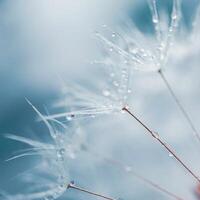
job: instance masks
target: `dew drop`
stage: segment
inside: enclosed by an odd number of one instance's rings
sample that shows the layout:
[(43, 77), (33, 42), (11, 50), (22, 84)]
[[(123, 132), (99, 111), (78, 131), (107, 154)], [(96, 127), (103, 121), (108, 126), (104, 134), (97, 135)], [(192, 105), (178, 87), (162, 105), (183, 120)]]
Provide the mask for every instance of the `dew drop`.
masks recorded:
[(62, 157), (65, 153), (65, 148), (61, 148), (59, 151), (59, 152)]
[(170, 156), (168, 157), (174, 157), (172, 153), (167, 154)]
[(69, 121), (73, 120), (72, 119), (71, 115), (69, 115), (65, 118)]
[(159, 135), (157, 132), (153, 132), (153, 136), (154, 135), (156, 139), (159, 139), (160, 136)]
[(124, 60), (124, 64), (128, 64), (128, 61), (126, 60)]
[(132, 167), (128, 166), (126, 166), (125, 169), (126, 172), (131, 172), (132, 171)]
[(107, 97), (108, 96), (110, 96), (110, 91), (108, 90), (104, 90), (102, 91), (103, 95)]
[(157, 25), (158, 21), (157, 17), (153, 17), (152, 21), (155, 25), (156, 23)]
[(142, 52), (143, 54), (145, 51), (143, 48), (139, 50)]
[(130, 94), (131, 92), (132, 94), (132, 90), (130, 89), (128, 89), (127, 92), (128, 93)]
[(127, 74), (127, 69), (125, 67), (123, 70), (122, 68), (122, 73), (125, 74)]
[(177, 19), (177, 14), (173, 14), (172, 17), (173, 20)]
[(113, 85), (117, 87), (119, 86), (119, 83), (116, 81), (115, 82), (114, 80)]
[(116, 75), (114, 73), (110, 73), (110, 77), (114, 77)]
[(113, 47), (110, 47), (109, 50), (111, 52), (113, 52)]
[(64, 152), (65, 154), (65, 150), (66, 149), (62, 148), (58, 150), (57, 153), (57, 157), (59, 160), (63, 160)]
[(116, 33), (114, 31), (112, 34), (113, 39), (115, 36), (116, 38)]
[(131, 48), (130, 51), (132, 54), (137, 54), (138, 52), (138, 48)]
[(169, 32), (173, 32), (173, 28), (169, 28)]

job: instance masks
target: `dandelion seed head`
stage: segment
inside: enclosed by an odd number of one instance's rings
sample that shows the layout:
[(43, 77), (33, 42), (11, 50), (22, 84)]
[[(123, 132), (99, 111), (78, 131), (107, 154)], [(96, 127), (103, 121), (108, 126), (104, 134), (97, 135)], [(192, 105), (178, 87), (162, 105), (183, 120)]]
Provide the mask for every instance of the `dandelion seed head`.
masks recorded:
[[(110, 57), (112, 65), (117, 65), (120, 61), (120, 65), (124, 65), (128, 68), (133, 69), (144, 71), (157, 71), (164, 67), (167, 61), (168, 56), (170, 48), (173, 44), (173, 42), (180, 19), (180, 0), (173, 0), (173, 6), (169, 25), (167, 21), (161, 21), (157, 6), (157, 1), (153, 0), (149, 0), (149, 7), (151, 11), (152, 17), (152, 22), (154, 26), (156, 41), (152, 36), (151, 38), (140, 32), (136, 26), (131, 23), (128, 23), (128, 27), (124, 31), (124, 27), (116, 33), (114, 38), (104, 36), (98, 32), (95, 34), (104, 45), (105, 49), (107, 48), (107, 55)], [(161, 28), (163, 23), (167, 27), (166, 31)], [(112, 36), (113, 31), (109, 34)], [(104, 29), (108, 29), (107, 25)], [(118, 58), (116, 61), (116, 54), (116, 53)], [(108, 51), (112, 49), (111, 53)]]
[[(28, 180), (29, 184), (31, 183), (31, 191), (28, 192), (24, 191), (24, 193), (18, 194), (13, 197), (8, 195), (8, 197), (13, 199), (20, 200), (31, 199), (29, 200), (44, 199), (52, 200), (56, 199), (65, 193), (67, 185), (70, 183), (69, 168), (70, 159), (75, 159), (79, 151), (81, 151), (85, 138), (83, 131), (75, 125), (68, 128), (62, 125), (62, 131), (57, 128), (49, 122), (47, 120), (45, 123), (50, 131), (54, 131), (50, 133), (50, 140), (43, 142), (20, 136), (13, 135), (9, 134), (5, 135), (7, 138), (24, 143), (30, 146), (30, 148), (25, 149), (19, 154), (8, 159), (10, 161), (22, 157), (36, 155), (40, 157), (40, 161), (28, 174), (24, 172), (23, 177), (27, 177), (27, 175), (31, 174), (31, 179)], [(44, 119), (42, 114), (34, 106), (34, 109), (41, 118)]]

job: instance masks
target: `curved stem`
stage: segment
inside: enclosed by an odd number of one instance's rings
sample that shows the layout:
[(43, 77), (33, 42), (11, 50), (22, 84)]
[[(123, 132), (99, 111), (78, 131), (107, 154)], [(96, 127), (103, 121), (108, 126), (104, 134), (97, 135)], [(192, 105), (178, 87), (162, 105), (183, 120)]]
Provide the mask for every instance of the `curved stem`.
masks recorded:
[(138, 123), (142, 125), (151, 136), (158, 142), (173, 156), (186, 170), (190, 174), (200, 183), (200, 180), (198, 176), (183, 162), (169, 146), (168, 144), (161, 139), (157, 133), (153, 131), (146, 125), (137, 117), (127, 108), (125, 107), (121, 109), (124, 111), (125, 111), (135, 119)]
[(117, 168), (118, 168), (124, 172), (128, 173), (133, 176), (137, 178), (139, 180), (150, 186), (156, 190), (176, 200), (184, 200), (184, 198), (180, 197), (176, 194), (163, 187), (151, 180), (147, 178), (133, 170), (132, 166), (124, 164), (124, 163), (118, 160), (111, 158), (102, 156), (102, 155), (98, 153), (93, 153), (95, 152), (91, 151), (86, 147), (85, 149), (84, 147), (84, 151), (93, 156), (97, 159), (98, 158), (100, 157), (101, 160), (105, 161), (106, 164), (114, 166)]

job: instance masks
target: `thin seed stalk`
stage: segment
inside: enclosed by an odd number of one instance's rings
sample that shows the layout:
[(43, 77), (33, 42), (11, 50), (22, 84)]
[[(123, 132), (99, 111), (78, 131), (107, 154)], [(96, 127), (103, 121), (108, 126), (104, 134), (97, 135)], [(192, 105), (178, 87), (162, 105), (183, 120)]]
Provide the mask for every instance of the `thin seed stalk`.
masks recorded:
[(183, 168), (185, 168), (188, 173), (193, 176), (193, 178), (199, 182), (200, 184), (200, 178), (185, 164), (176, 154), (167, 143), (162, 140), (157, 133), (153, 131), (146, 125), (136, 116), (126, 107), (122, 108), (122, 110), (126, 112), (136, 120), (139, 124), (143, 126), (148, 133), (159, 143), (160, 143), (161, 146), (167, 150), (170, 154), (171, 155), (181, 164)]
[(162, 70), (159, 70), (158, 72), (160, 76), (167, 88), (170, 94), (174, 100), (176, 104), (185, 118), (187, 122), (191, 128), (193, 132), (193, 134), (198, 141), (199, 143), (200, 141), (200, 136), (191, 118), (188, 113), (184, 107), (181, 103), (174, 91), (166, 77), (163, 73)]
[(67, 189), (71, 189), (70, 188), (75, 190), (79, 190), (78, 191), (86, 193), (94, 196), (109, 200), (117, 200), (115, 199), (110, 197), (104, 196), (106, 195), (99, 194), (95, 192), (90, 191), (80, 187), (73, 185), (75, 184), (70, 183), (67, 185)]
[[(183, 200), (185, 199), (181, 197), (165, 188), (144, 176), (138, 173), (132, 169), (132, 166), (128, 166), (122, 162), (118, 160), (112, 158), (106, 157), (103, 156), (97, 153), (90, 151), (86, 148), (85, 151), (96, 158), (99, 158), (100, 156), (100, 159), (104, 160), (106, 164), (111, 165), (123, 171), (124, 172), (128, 173), (136, 178), (141, 181), (148, 185), (154, 189), (176, 200)], [(129, 169), (127, 171), (127, 168), (131, 168)]]
[[(184, 200), (183, 198), (178, 196), (178, 195), (175, 194), (163, 187), (149, 179), (137, 173), (131, 169), (130, 171), (128, 170), (125, 171), (128, 173), (129, 173), (145, 183), (152, 187), (158, 191), (166, 195), (167, 195), (172, 198), (178, 200)], [(127, 166), (123, 163), (117, 160), (109, 158), (104, 158), (104, 160), (108, 162), (108, 163), (113, 165), (119, 168), (124, 171), (125, 170)], [(128, 167), (130, 167), (129, 165)]]

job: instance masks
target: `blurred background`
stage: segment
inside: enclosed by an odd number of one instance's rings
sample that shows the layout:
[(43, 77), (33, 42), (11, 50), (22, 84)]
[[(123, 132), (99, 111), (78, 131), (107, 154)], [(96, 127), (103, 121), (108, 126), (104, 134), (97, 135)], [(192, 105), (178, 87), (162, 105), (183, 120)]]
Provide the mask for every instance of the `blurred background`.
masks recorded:
[[(99, 56), (99, 50), (92, 33), (104, 24), (113, 27), (120, 26), (123, 22), (124, 16), (129, 17), (144, 34), (154, 34), (150, 11), (146, 0), (78, 0), (74, 1), (66, 0), (26, 0), (0, 0), (0, 188), (12, 194), (23, 192), (23, 185), (16, 184), (21, 173), (35, 165), (38, 161), (37, 157), (20, 158), (9, 162), (4, 161), (9, 158), (13, 152), (22, 149), (26, 145), (3, 138), (3, 134), (10, 133), (37, 139), (45, 138), (46, 127), (36, 120), (36, 114), (24, 98), (28, 98), (43, 114), (45, 109), (49, 109), (54, 101), (62, 97), (60, 92), (61, 84), (60, 77), (64, 80), (72, 80), (86, 85), (95, 84), (96, 79), (104, 80), (103, 76), (98, 75), (98, 66), (89, 64)], [(197, 184), (173, 158), (169, 157), (167, 153), (149, 137), (141, 127), (128, 116), (118, 116), (114, 119), (108, 116), (99, 119), (91, 124), (87, 125), (88, 141), (95, 151), (121, 160), (129, 165), (133, 165), (135, 170), (174, 192), (187, 199), (197, 199), (195, 192)], [(163, 136), (183, 159), (196, 173), (200, 175), (200, 161), (199, 156), (200, 146), (191, 135), (191, 130), (170, 96), (159, 76), (152, 72), (147, 73), (138, 71), (134, 71), (133, 75), (132, 86), (133, 95), (132, 104), (136, 113)], [(182, 0), (182, 17), (180, 33), (172, 49), (170, 59), (165, 70), (166, 75), (199, 130), (200, 90), (199, 68), (200, 60), (200, 40), (191, 42), (190, 38), (192, 23), (200, 0)], [(115, 169), (107, 168), (103, 163), (80, 158), (79, 167), (72, 172), (72, 177), (83, 185), (106, 194), (124, 199), (169, 199), (137, 179), (131, 178)], [(163, 1), (159, 0), (160, 9), (171, 13), (172, 0)], [(69, 199), (95, 199), (84, 195), (71, 192), (65, 196)]]

